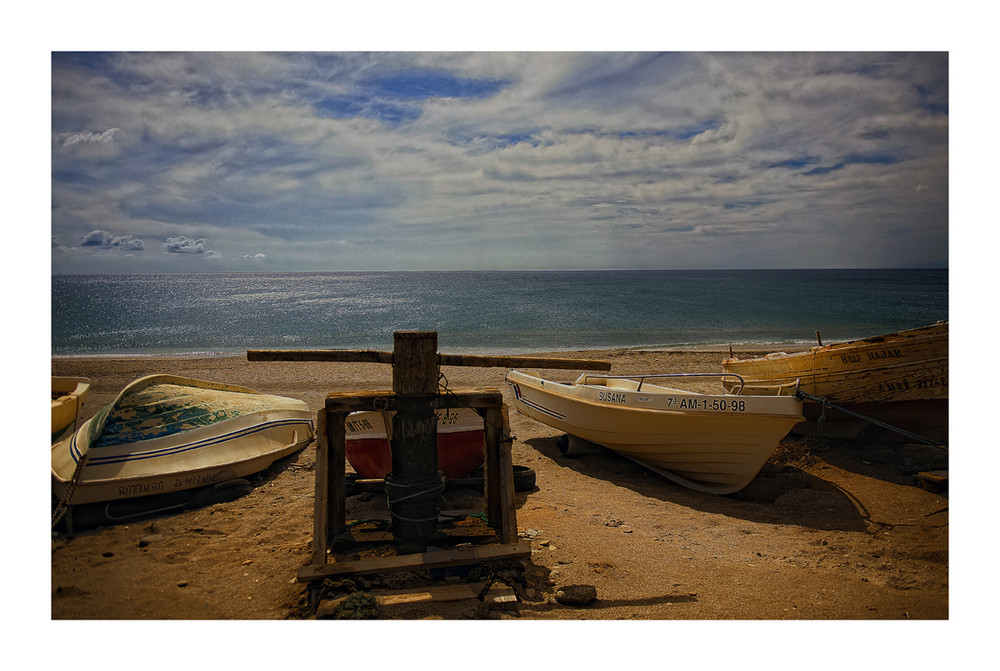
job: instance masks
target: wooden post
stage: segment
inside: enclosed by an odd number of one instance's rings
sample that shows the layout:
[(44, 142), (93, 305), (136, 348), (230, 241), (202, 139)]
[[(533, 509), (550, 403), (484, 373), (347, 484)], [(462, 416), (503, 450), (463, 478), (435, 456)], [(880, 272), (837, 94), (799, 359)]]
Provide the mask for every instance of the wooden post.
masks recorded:
[(386, 478), (386, 493), (392, 519), (393, 535), (400, 552), (425, 552), (428, 539), (436, 532), (440, 508), (440, 496), (444, 489), (444, 479), (438, 470), (437, 455), (437, 419), (430, 402), (436, 397), (439, 373), (436, 332), (406, 332), (394, 333), (393, 372), (393, 390), (396, 395), (396, 412), (392, 425), (391, 449), (392, 471)]
[(328, 541), (328, 522), (329, 482), (328, 477), (330, 470), (329, 461), (327, 419), (327, 411), (324, 407), (317, 412), (315, 487), (312, 561), (312, 565), (322, 565), (325, 561), (325, 557)]
[(487, 519), (494, 525), (496, 532), (501, 543), (514, 543), (517, 537), (512, 454), (510, 440), (501, 406), (477, 410), (483, 416), (486, 435), (486, 452), (484, 465), (486, 508)]
[(316, 489), (314, 509), (314, 532), (312, 564), (324, 564), (330, 529), (341, 529), (346, 525), (345, 484), (345, 464), (346, 460), (345, 441), (345, 413), (329, 413), (325, 407), (317, 412), (316, 451)]

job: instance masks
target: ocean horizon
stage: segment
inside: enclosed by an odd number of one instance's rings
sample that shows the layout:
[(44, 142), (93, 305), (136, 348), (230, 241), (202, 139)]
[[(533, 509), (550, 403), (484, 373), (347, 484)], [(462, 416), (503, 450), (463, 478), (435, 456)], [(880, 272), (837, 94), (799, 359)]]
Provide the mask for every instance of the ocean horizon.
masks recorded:
[(450, 353), (510, 354), (599, 349), (654, 349), (815, 344), (818, 330), (825, 344), (923, 326), (948, 319), (948, 269), (846, 269), (842, 270), (611, 270), (531, 271), (396, 271), (86, 275), (51, 275), (52, 357), (216, 356), (245, 355), (246, 349), (392, 349), (393, 332), (408, 330), (437, 331), (440, 351)]

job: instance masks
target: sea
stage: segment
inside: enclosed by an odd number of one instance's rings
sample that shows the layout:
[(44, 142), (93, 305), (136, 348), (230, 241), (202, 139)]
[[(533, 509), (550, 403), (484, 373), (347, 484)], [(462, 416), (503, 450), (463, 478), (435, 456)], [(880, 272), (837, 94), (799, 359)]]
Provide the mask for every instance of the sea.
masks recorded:
[(659, 270), (358, 272), (61, 275), (51, 276), (52, 356), (65, 357), (197, 356), (245, 355), (247, 349), (351, 349), (392, 350), (394, 331), (436, 331), (441, 353), (510, 354), (620, 348), (647, 349), (816, 344), (816, 330), (826, 344), (931, 324), (948, 318), (948, 269), (877, 269), (873, 270)]

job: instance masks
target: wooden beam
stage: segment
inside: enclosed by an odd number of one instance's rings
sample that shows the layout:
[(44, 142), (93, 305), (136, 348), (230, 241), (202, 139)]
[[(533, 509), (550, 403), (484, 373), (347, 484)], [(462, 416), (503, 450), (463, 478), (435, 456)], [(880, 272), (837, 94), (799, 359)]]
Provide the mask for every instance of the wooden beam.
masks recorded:
[(307, 565), (300, 568), (297, 575), (298, 582), (309, 582), (334, 577), (444, 568), (497, 560), (516, 559), (530, 557), (531, 551), (530, 544), (525, 542), (487, 545), (455, 549), (438, 552), (409, 554), (330, 563), (320, 566)]
[(367, 350), (247, 350), (247, 361), (288, 361), (311, 362), (368, 362), (386, 364), (393, 364), (393, 352), (387, 352)]
[[(415, 588), (392, 590), (375, 590), (366, 593), (372, 596), (380, 607), (418, 603), (447, 602), (472, 599), (477, 599), (486, 586), (486, 582), (475, 582), (450, 585), (439, 585), (420, 588)], [(316, 617), (328, 617), (334, 615), (338, 606), (346, 600), (348, 596), (332, 599), (322, 600), (316, 612)]]
[[(526, 368), (611, 371), (611, 364), (606, 361), (568, 358), (494, 355), (468, 355), (438, 354), (438, 364), (448, 366)], [(366, 362), (388, 364), (394, 364), (394, 352), (366, 350), (247, 350), (247, 361), (346, 362)]]
[(512, 452), (507, 425), (500, 408), (488, 408), (479, 411), (484, 419), (486, 453), (484, 466), (486, 505), (486, 515), (490, 523), (495, 526), (498, 538), (502, 544), (516, 541), (516, 513), (514, 493)]
[(482, 367), (531, 368), (611, 371), (611, 363), (597, 360), (565, 358), (495, 355), (456, 355), (440, 354), (440, 365), (451, 366)]
[(312, 558), (312, 564), (320, 565), (325, 564), (328, 535), (328, 527), (329, 475), (330, 471), (328, 443), (327, 418), (328, 414), (325, 409), (320, 409), (317, 414), (316, 431), (316, 457)]
[[(391, 391), (382, 390), (378, 391), (353, 391), (331, 392), (326, 397), (325, 406), (328, 411), (334, 413), (345, 413), (375, 410), (395, 410), (398, 397)], [(496, 388), (453, 389), (446, 393), (426, 400), (432, 409), (449, 409), (459, 407), (486, 408), (491, 407), (499, 407), (503, 405), (502, 393)]]

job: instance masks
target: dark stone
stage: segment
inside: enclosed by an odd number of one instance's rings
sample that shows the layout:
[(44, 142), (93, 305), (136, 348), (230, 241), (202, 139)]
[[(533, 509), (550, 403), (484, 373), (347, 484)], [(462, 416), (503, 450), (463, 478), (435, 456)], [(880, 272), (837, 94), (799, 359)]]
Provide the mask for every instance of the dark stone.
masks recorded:
[(555, 594), (556, 599), (560, 604), (572, 606), (583, 606), (588, 605), (597, 599), (597, 589), (592, 585), (567, 585), (559, 589)]

